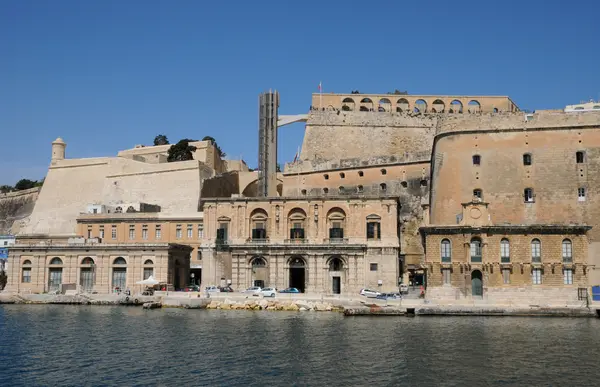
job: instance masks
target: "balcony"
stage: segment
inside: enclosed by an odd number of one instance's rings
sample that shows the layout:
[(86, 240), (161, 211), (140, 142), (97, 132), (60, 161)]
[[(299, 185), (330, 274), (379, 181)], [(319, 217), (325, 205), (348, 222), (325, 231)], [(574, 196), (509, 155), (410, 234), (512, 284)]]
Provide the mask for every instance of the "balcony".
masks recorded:
[(284, 243), (287, 244), (308, 244), (309, 242), (309, 240), (308, 239), (300, 238), (293, 238), (291, 239), (285, 239)]
[(248, 243), (255, 244), (268, 244), (269, 242), (269, 238), (249, 238), (245, 241)]
[(471, 258), (471, 262), (474, 263), (482, 263), (482, 256), (480, 255), (472, 255)]
[(508, 256), (502, 256), (501, 259), (501, 263), (510, 263), (510, 257)]
[(324, 239), (323, 242), (327, 244), (347, 244), (348, 242), (348, 238), (330, 238), (328, 239)]

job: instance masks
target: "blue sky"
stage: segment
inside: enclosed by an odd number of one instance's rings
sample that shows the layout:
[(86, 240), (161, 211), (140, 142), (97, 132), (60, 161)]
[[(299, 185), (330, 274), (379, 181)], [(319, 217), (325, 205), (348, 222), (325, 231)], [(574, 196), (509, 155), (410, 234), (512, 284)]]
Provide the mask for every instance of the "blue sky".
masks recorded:
[[(0, 128), (2, 148), (0, 155), (0, 184), (13, 184), (20, 178), (41, 179), (45, 174), (50, 160), (50, 142), (60, 135), (68, 144), (66, 157), (89, 157), (113, 155), (136, 144), (150, 144), (156, 134), (165, 133), (173, 143), (182, 138), (213, 136), (232, 159), (241, 156), (254, 168), (257, 164), (257, 103), (259, 92), (272, 88), (281, 91), (280, 114), (306, 113), (320, 80), (325, 92), (349, 92), (355, 89), (379, 94), (398, 89), (414, 94), (440, 94), (509, 95), (523, 109), (558, 108), (600, 95), (600, 1), (424, 1), (244, 1), (156, 1), (4, 0), (0, 2)], [(302, 140), (303, 125), (297, 124), (279, 130), (279, 161), (291, 161)]]

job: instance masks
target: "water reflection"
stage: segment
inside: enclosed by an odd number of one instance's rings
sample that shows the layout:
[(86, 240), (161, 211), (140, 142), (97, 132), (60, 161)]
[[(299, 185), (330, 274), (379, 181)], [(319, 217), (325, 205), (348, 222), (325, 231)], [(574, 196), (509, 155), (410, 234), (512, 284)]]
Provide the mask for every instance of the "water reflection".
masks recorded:
[(145, 311), (140, 308), (76, 306), (32, 306), (8, 305), (0, 307), (0, 331), (3, 342), (0, 347), (1, 377), (10, 386), (31, 385), (140, 385), (210, 385), (249, 386), (332, 385), (375, 386), (420, 385), (452, 386), (457, 385), (499, 386), (514, 385), (595, 385), (600, 344), (600, 319), (466, 317), (460, 318), (344, 317), (335, 313), (305, 313), (234, 311), (208, 311), (173, 309)]

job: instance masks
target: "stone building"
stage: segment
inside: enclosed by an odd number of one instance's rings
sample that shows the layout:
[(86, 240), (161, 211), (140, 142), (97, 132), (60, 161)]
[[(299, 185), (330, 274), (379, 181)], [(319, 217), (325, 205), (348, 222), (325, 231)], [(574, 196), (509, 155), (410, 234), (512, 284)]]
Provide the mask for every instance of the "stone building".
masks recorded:
[(114, 244), (100, 243), (96, 240), (86, 240), (82, 238), (73, 238), (64, 242), (20, 244), (11, 247), (7, 291), (40, 293), (47, 292), (72, 290), (103, 293), (119, 292), (128, 289), (136, 292), (144, 289), (135, 283), (147, 278), (151, 275), (176, 288), (185, 285), (189, 277), (191, 248), (187, 246), (167, 243), (154, 243), (140, 244), (132, 243)]
[[(324, 294), (356, 294), (361, 288), (368, 287), (385, 291), (397, 291), (399, 274), (399, 246), (397, 222), (398, 203), (396, 199), (383, 197), (374, 199), (355, 196), (342, 198), (336, 197), (318, 199), (284, 198), (251, 198), (203, 199), (203, 206), (205, 230), (203, 244), (203, 283), (216, 285), (229, 283), (236, 289), (244, 289), (251, 286), (269, 286), (281, 289), (294, 286), (302, 292)], [(216, 280), (222, 283), (207, 282)]]

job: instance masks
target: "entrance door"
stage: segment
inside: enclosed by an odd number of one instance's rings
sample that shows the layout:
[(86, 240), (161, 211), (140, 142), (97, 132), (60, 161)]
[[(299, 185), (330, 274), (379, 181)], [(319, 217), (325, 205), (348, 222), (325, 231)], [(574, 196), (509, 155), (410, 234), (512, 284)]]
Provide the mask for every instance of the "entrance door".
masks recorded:
[(341, 294), (341, 277), (337, 276), (333, 276), (335, 277), (332, 277), (332, 288), (333, 294)]
[(48, 287), (49, 291), (53, 291), (60, 290), (60, 287), (62, 283), (62, 268), (52, 268), (54, 269), (49, 269), (49, 282)]
[(126, 268), (113, 268), (113, 275), (112, 282), (113, 290), (121, 291), (125, 291), (126, 285)]
[(305, 292), (305, 267), (304, 260), (299, 257), (297, 258), (293, 258), (290, 262), (290, 266), (289, 271), (290, 275), (289, 282), (289, 287), (297, 288), (301, 294)]
[(94, 282), (93, 279), (93, 273), (91, 268), (81, 268), (80, 277), (80, 284), (81, 288), (85, 291), (88, 292), (92, 291)]
[(477, 270), (474, 270), (471, 275), (472, 291), (472, 295), (475, 296), (483, 296), (483, 286), (482, 275), (481, 271)]

